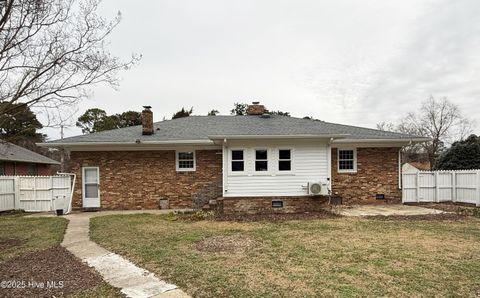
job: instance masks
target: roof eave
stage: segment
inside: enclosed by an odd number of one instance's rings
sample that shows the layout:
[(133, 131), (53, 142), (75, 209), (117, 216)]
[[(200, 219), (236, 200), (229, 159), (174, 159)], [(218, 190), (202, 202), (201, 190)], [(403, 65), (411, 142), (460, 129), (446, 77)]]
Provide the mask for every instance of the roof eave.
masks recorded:
[(124, 146), (136, 146), (163, 145), (214, 145), (214, 142), (211, 140), (199, 139), (201, 140), (176, 140), (154, 141), (141, 141), (123, 142), (63, 142), (37, 143), (36, 145), (40, 147), (72, 147), (95, 146), (109, 146), (113, 145)]
[(252, 139), (332, 139), (330, 138), (337, 139), (345, 138), (351, 135), (347, 134), (324, 134), (320, 135), (310, 134), (294, 134), (292, 135), (209, 135), (208, 137), (212, 140), (235, 139), (233, 140)]
[(60, 165), (61, 163), (57, 161), (52, 160), (50, 161), (38, 161), (32, 160), (14, 159), (10, 159), (0, 158), (0, 161), (9, 162), (29, 163), (39, 164), (54, 165)]
[(407, 143), (405, 144), (412, 143), (418, 143), (431, 141), (431, 139), (429, 138), (423, 138), (419, 137), (421, 138), (406, 138), (400, 139), (402, 138), (394, 139), (346, 139), (334, 140), (333, 143), (351, 144), (358, 143)]

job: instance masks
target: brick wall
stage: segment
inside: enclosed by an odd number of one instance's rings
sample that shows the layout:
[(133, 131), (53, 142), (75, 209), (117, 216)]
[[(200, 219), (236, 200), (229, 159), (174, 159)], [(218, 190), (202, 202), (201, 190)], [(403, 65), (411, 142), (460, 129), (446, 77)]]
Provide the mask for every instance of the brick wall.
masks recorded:
[[(6, 175), (29, 175), (28, 168), (29, 164), (16, 162), (17, 163), (11, 162), (5, 162), (3, 163), (5, 174)], [(37, 171), (37, 175), (42, 176), (48, 176), (53, 174), (53, 173), (51, 165), (43, 164), (36, 164)]]
[(357, 148), (357, 173), (338, 173), (337, 168), (337, 150), (335, 147), (332, 151), (332, 182), (333, 194), (337, 193), (343, 199), (343, 203), (352, 203), (359, 204), (378, 203), (383, 201), (376, 200), (375, 194), (385, 194), (385, 202), (393, 202), (397, 203), (401, 201), (401, 193), (399, 189), (398, 170), (398, 153), (401, 148)]
[[(193, 198), (206, 195), (214, 197), (214, 192), (218, 191), (222, 176), (222, 158), (220, 150), (196, 151), (196, 172), (177, 172), (175, 164), (175, 151), (89, 152), (71, 152), (70, 166), (72, 171), (78, 175), (73, 201), (74, 207), (82, 207), (82, 185), (81, 166), (99, 166), (100, 173), (101, 206), (105, 209), (157, 209), (161, 198), (169, 199), (171, 208), (192, 208)], [(384, 194), (387, 202), (400, 202), (401, 195), (398, 186), (398, 152), (400, 148), (357, 148), (357, 173), (337, 173), (337, 149), (332, 149), (332, 175), (333, 191), (343, 198), (343, 202), (348, 204), (357, 203), (381, 203), (375, 198), (375, 194)], [(306, 197), (257, 197), (225, 198), (218, 203), (226, 213), (299, 212), (317, 210), (323, 206), (325, 199)], [(272, 209), (272, 200), (280, 200), (284, 201), (284, 208)]]
[[(271, 213), (284, 213), (307, 212), (317, 211), (324, 207), (328, 199), (325, 197), (318, 197), (306, 196), (304, 197), (240, 197), (232, 198), (228, 197), (218, 200), (218, 205), (219, 211), (225, 214), (248, 214)], [(283, 201), (283, 208), (272, 208), (272, 201)]]
[(211, 187), (212, 183), (220, 183), (222, 172), (222, 158), (220, 150), (204, 150), (196, 152), (196, 171), (190, 172), (176, 172), (175, 151), (127, 151), (118, 152), (114, 151), (108, 152), (104, 151), (94, 152), (71, 152), (70, 157), (71, 171), (77, 174), (73, 203), (76, 208), (82, 207), (82, 178), (81, 167), (86, 166), (98, 166), (100, 173), (100, 190), (101, 208), (106, 209), (158, 209), (160, 198), (169, 199), (170, 208), (192, 208), (192, 195), (206, 188)]

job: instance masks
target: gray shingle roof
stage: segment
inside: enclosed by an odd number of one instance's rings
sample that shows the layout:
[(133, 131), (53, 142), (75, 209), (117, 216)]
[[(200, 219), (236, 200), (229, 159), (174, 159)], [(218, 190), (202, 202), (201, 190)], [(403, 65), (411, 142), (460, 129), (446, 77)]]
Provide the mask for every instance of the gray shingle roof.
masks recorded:
[(60, 164), (59, 162), (37, 153), (11, 143), (0, 141), (0, 161), (24, 162), (29, 163), (54, 164)]
[(349, 139), (371, 139), (406, 140), (419, 137), (409, 135), (366, 128), (330, 123), (322, 121), (274, 115), (267, 118), (260, 116), (193, 116), (158, 122), (154, 123), (154, 134), (147, 136), (142, 135), (142, 129), (141, 125), (89, 134), (66, 138), (48, 142), (56, 144), (117, 142), (122, 143), (134, 142), (138, 139), (142, 141), (208, 140), (213, 136), (281, 136), (304, 135), (320, 136), (331, 135), (345, 135)]

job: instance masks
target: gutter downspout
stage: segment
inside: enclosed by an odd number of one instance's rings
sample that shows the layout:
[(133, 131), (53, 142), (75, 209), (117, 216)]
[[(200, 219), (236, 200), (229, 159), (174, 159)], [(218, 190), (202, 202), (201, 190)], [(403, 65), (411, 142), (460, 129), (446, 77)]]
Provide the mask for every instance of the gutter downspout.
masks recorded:
[(68, 205), (67, 210), (65, 213), (65, 214), (69, 214), (71, 212), (72, 208), (72, 202), (74, 190), (75, 185), (76, 181), (76, 174), (72, 173), (65, 173), (57, 172), (57, 175), (67, 175), (72, 177), (73, 175), (73, 181), (71, 185), (71, 189), (70, 194), (69, 201)]
[(226, 189), (228, 176), (228, 153), (227, 140), (228, 139), (224, 138), (222, 146), (222, 198), (228, 190)]
[(327, 179), (329, 184), (329, 191), (330, 195), (333, 191), (332, 174), (332, 149), (331, 144), (332, 144), (334, 140), (333, 136), (329, 141), (327, 145), (327, 159), (328, 175)]

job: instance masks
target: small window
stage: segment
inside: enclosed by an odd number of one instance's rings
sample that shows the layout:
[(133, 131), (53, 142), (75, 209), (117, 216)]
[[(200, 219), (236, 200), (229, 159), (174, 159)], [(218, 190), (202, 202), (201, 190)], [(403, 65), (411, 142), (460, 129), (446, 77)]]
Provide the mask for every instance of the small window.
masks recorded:
[(356, 170), (356, 151), (353, 149), (339, 149), (338, 152), (338, 171), (341, 172), (355, 172)]
[(278, 166), (279, 171), (291, 171), (291, 150), (289, 149), (280, 149), (279, 152), (279, 162)]
[(32, 176), (36, 176), (38, 173), (37, 165), (35, 164), (28, 164), (27, 167), (27, 175)]
[(191, 152), (177, 152), (177, 171), (194, 171), (195, 169), (195, 154), (192, 150)]
[(237, 172), (245, 171), (244, 170), (244, 151), (242, 150), (232, 150), (231, 153), (232, 158), (231, 167), (232, 171)]
[(268, 171), (268, 154), (267, 150), (262, 150), (264, 149), (260, 150), (255, 150), (255, 171)]

